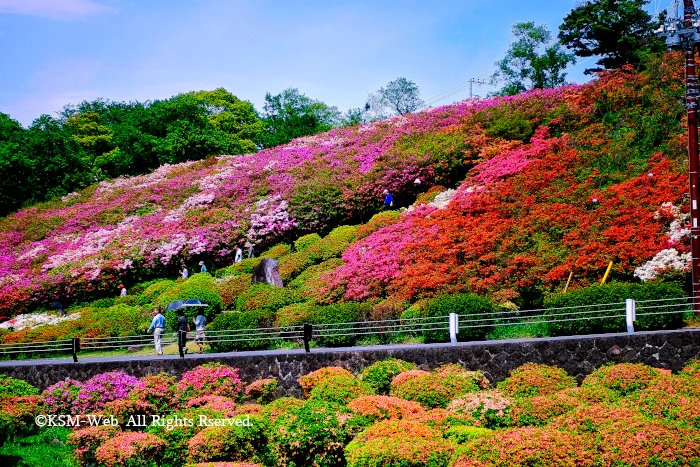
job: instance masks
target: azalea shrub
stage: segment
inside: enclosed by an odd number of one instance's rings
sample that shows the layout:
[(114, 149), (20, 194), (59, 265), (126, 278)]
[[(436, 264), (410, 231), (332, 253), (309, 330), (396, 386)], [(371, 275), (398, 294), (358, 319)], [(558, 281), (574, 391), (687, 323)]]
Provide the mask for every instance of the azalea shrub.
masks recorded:
[(417, 368), (416, 364), (393, 358), (389, 358), (384, 360), (375, 362), (364, 369), (360, 375), (361, 380), (368, 384), (379, 394), (387, 395), (391, 388), (391, 383), (394, 377), (405, 371), (412, 370)]
[(189, 460), (193, 463), (208, 461), (247, 461), (260, 463), (268, 458), (267, 432), (265, 423), (261, 418), (253, 416), (241, 416), (230, 418), (232, 426), (213, 426), (205, 428), (194, 436), (188, 443)]
[(353, 374), (344, 368), (338, 367), (324, 367), (320, 369), (309, 373), (299, 378), (298, 381), (302, 389), (305, 391), (306, 395), (318, 384), (332, 377), (339, 376), (350, 379), (354, 378)]
[(80, 428), (72, 432), (68, 437), (67, 441), (69, 445), (73, 447), (77, 459), (80, 465), (87, 467), (96, 463), (96, 451), (105, 442), (113, 438), (122, 431), (119, 426), (105, 425), (97, 425)]
[(601, 386), (617, 392), (622, 395), (625, 395), (638, 390), (644, 389), (653, 383), (652, 382), (661, 375), (659, 371), (646, 365), (640, 364), (623, 363), (615, 365), (606, 365), (596, 370), (586, 377), (583, 382), (583, 386)]
[(310, 401), (297, 409), (281, 415), (275, 421), (271, 436), (271, 453), (277, 465), (281, 467), (289, 467), (307, 465), (314, 465), (320, 467), (334, 467), (345, 464), (344, 448), (356, 434), (363, 428), (363, 424), (357, 419), (352, 416), (352, 411), (342, 405), (327, 403), (319, 401)]
[(95, 454), (95, 458), (100, 465), (106, 467), (115, 467), (119, 466), (130, 467), (157, 467), (166, 445), (165, 441), (147, 433), (127, 432), (126, 433), (118, 434), (113, 438), (107, 440), (98, 448)]
[(49, 386), (43, 393), (46, 408), (49, 413), (59, 415), (73, 415), (73, 407), (84, 384), (75, 380), (67, 379)]
[(0, 375), (0, 400), (4, 397), (25, 396), (37, 395), (40, 391), (36, 388), (23, 380), (13, 378), (6, 375)]
[(176, 390), (176, 394), (180, 399), (184, 399), (202, 396), (217, 395), (226, 397), (237, 398), (241, 393), (243, 389), (243, 384), (239, 378), (237, 369), (216, 362), (212, 362), (199, 366), (194, 369), (187, 372), (183, 373), (181, 380), (177, 383)]
[(107, 402), (125, 399), (131, 391), (139, 382), (137, 378), (120, 371), (115, 371), (97, 375), (84, 382), (80, 387), (76, 397), (71, 407), (78, 413), (84, 414), (96, 412), (102, 410)]
[(507, 395), (513, 397), (528, 397), (551, 394), (563, 389), (576, 386), (576, 380), (562, 369), (557, 367), (532, 363), (527, 363), (510, 372), (510, 376), (498, 384), (498, 388)]
[(418, 376), (398, 384), (394, 382), (391, 389), (391, 395), (397, 397), (418, 402), (426, 408), (445, 408), (452, 400), (469, 392), (477, 391), (479, 387), (472, 377), (463, 374), (434, 372)]
[(371, 386), (356, 378), (343, 375), (334, 375), (323, 379), (316, 384), (310, 391), (308, 397), (310, 401), (320, 401), (341, 404), (346, 404), (355, 399), (362, 396), (373, 395), (374, 391)]
[(260, 403), (270, 403), (274, 394), (278, 388), (278, 380), (274, 378), (263, 378), (255, 381), (246, 386), (245, 391), (246, 395), (257, 400)]
[(129, 398), (146, 402), (153, 405), (159, 412), (168, 410), (177, 406), (177, 398), (175, 392), (176, 378), (165, 373), (160, 373), (155, 375), (148, 375), (144, 377), (134, 386), (129, 395)]

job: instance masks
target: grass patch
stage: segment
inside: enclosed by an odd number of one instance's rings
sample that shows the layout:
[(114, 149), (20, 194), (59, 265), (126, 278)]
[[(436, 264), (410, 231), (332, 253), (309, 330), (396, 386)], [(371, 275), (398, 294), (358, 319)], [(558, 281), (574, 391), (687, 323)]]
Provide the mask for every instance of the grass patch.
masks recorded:
[(71, 430), (67, 428), (53, 427), (45, 429), (36, 435), (18, 439), (13, 442), (7, 442), (0, 449), (0, 464), (4, 467), (77, 467), (78, 465), (71, 448), (66, 443), (66, 439)]
[(550, 337), (548, 323), (543, 323), (535, 322), (531, 323), (512, 325), (502, 325), (496, 326), (487, 334), (486, 340), (514, 339), (527, 338)]

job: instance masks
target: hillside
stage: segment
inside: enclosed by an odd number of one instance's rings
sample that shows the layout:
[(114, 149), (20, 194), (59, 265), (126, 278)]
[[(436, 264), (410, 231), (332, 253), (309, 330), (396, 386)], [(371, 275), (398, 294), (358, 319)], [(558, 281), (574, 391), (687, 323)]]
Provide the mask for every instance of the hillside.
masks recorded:
[[(259, 251), (310, 233), (325, 235), (338, 226), (364, 224), (381, 209), (383, 189), (390, 189), (399, 206), (420, 204), (406, 213), (385, 212), (358, 229), (340, 230), (324, 240), (333, 252), (303, 256), (303, 245), (294, 250), (276, 247), (284, 277), (289, 281), (303, 273), (309, 280), (303, 300), (316, 302), (398, 300), (408, 303), (445, 293), (473, 291), (499, 302), (512, 301), (522, 305), (539, 303), (545, 294), (559, 289), (572, 270), (577, 288), (598, 280), (610, 260), (615, 264), (613, 278), (635, 282), (635, 271), (664, 251), (650, 269), (636, 271), (647, 280), (667, 265), (682, 264), (680, 255), (688, 250), (683, 214), (687, 209), (681, 54), (670, 54), (641, 74), (629, 69), (606, 74), (587, 85), (532, 91), (517, 96), (465, 102), (372, 124), (334, 130), (252, 155), (211, 157), (202, 161), (163, 166), (147, 176), (120, 178), (8, 216), (0, 222), (0, 320), (48, 306), (54, 299), (74, 304), (117, 295), (117, 284), (135, 285), (158, 278), (175, 278), (183, 260), (192, 268), (202, 259), (211, 270), (231, 265), (233, 246), (251, 240)], [(447, 206), (427, 204), (447, 187), (457, 189)], [(235, 304), (231, 291), (222, 298), (221, 309)], [(229, 270), (240, 275), (250, 270)]]

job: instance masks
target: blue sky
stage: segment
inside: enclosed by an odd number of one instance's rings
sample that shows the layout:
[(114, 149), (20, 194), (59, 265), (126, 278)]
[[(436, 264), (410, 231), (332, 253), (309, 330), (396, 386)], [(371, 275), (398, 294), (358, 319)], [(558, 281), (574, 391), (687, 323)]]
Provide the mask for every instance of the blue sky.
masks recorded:
[[(182, 92), (223, 87), (262, 110), (266, 91), (275, 94), (288, 87), (298, 87), (304, 94), (345, 110), (363, 105), (368, 94), (401, 75), (415, 82), (426, 101), (466, 82), (471, 78), (486, 78), (495, 70), (494, 62), (502, 58), (509, 45), (511, 25), (524, 20), (547, 24), (554, 33), (564, 16), (575, 6), (578, 0), (322, 0), (0, 0), (0, 110), (27, 126), (42, 113), (53, 115), (64, 106), (100, 97), (118, 101), (163, 99)], [(587, 82), (582, 70), (594, 63), (590, 59), (569, 69), (569, 82)], [(440, 105), (465, 99), (470, 91), (466, 89), (435, 103)], [(485, 95), (490, 88), (474, 86), (474, 93)]]

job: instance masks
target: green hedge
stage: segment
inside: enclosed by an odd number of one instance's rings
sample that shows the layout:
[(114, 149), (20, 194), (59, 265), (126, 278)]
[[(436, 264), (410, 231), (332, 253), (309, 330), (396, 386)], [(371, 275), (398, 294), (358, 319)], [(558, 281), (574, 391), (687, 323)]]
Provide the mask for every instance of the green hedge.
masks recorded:
[[(318, 331), (321, 335), (316, 341), (318, 345), (327, 347), (344, 346), (350, 346), (354, 344), (358, 338), (366, 337), (356, 335), (352, 330), (353, 324), (345, 324), (363, 320), (371, 311), (371, 304), (359, 302), (353, 302), (349, 303), (339, 303), (316, 307), (309, 311), (309, 322), (317, 324), (328, 324), (333, 326), (321, 326), (317, 327)], [(334, 330), (323, 333), (324, 328)]]
[(432, 342), (444, 342), (449, 341), (449, 330), (446, 317), (451, 313), (457, 313), (459, 317), (459, 331), (457, 336), (459, 341), (482, 340), (493, 326), (491, 321), (484, 321), (485, 314), (496, 312), (496, 306), (488, 299), (472, 294), (449, 294), (440, 296), (430, 301), (426, 306), (412, 307), (402, 314), (402, 318), (429, 317), (445, 316), (444, 330), (423, 331), (423, 335), (427, 343)]
[(279, 244), (270, 248), (258, 256), (261, 258), (273, 258), (277, 259), (283, 256), (291, 254), (291, 246), (287, 244)]
[[(625, 300), (629, 298), (638, 301), (686, 297), (684, 290), (677, 284), (653, 281), (639, 284), (627, 283), (612, 283), (601, 286), (597, 285), (564, 293), (553, 294), (545, 298), (544, 305), (548, 310), (544, 312), (553, 322), (548, 325), (552, 335), (570, 335), (612, 332), (623, 332), (626, 328), (624, 305)], [(681, 327), (683, 323), (683, 313), (653, 314), (646, 314), (644, 306), (638, 304), (635, 330), (649, 330), (675, 328)], [(668, 305), (648, 310), (648, 313), (661, 313), (678, 311), (678, 307)], [(619, 308), (615, 311), (595, 311), (594, 305), (619, 304), (621, 305), (607, 308)], [(579, 317), (598, 318), (566, 321), (563, 320)], [(618, 315), (611, 318), (600, 318), (612, 315)], [(564, 309), (568, 307), (579, 307), (581, 308)], [(662, 305), (664, 301), (657, 304)]]
[[(266, 313), (258, 311), (248, 311), (244, 312), (236, 311), (219, 314), (207, 328), (211, 331), (232, 331), (221, 338), (237, 340), (233, 342), (210, 342), (211, 349), (217, 352), (269, 349), (273, 347), (274, 341), (270, 340), (256, 339), (261, 334), (257, 332), (248, 330), (254, 330), (261, 327), (269, 327), (270, 322), (274, 319), (274, 314)], [(211, 339), (217, 339), (216, 334), (211, 334), (207, 337)]]

